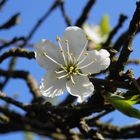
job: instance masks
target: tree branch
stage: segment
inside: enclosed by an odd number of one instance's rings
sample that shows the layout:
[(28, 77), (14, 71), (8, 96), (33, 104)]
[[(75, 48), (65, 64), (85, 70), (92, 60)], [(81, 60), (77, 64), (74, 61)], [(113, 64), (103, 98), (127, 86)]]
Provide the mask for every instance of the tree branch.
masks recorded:
[(28, 52), (27, 50), (19, 48), (13, 48), (9, 50), (8, 51), (1, 55), (0, 56), (0, 64), (2, 62), (9, 57), (14, 56), (22, 57), (26, 58), (31, 59), (35, 58), (34, 53), (35, 52)]
[(36, 98), (37, 98), (41, 96), (39, 92), (38, 87), (36, 82), (30, 74), (29, 76), (29, 73), (25, 71), (7, 71), (0, 69), (0, 76), (5, 76), (6, 78), (10, 77), (15, 78), (20, 78), (24, 79), (28, 87), (29, 87), (30, 91), (35, 99)]
[(93, 5), (95, 4), (96, 0), (89, 0), (86, 5), (84, 9), (83, 10), (83, 11), (80, 16), (77, 20), (75, 24), (77, 26), (81, 27), (88, 17), (88, 15)]

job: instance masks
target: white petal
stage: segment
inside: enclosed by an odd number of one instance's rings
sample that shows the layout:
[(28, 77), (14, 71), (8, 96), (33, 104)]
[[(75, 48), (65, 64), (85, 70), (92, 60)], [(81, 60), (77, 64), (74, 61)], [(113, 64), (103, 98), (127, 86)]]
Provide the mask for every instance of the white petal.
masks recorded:
[(110, 55), (108, 51), (104, 49), (100, 49), (102, 50), (99, 50), (100, 55), (101, 55), (106, 58), (107, 57), (111, 56)]
[[(81, 52), (83, 48), (87, 42), (87, 38), (85, 32), (80, 28), (75, 26), (71, 26), (66, 28), (62, 38), (62, 41), (65, 42), (65, 40), (68, 40), (69, 48), (71, 53), (77, 58)], [(63, 44), (64, 49), (66, 50), (66, 45)]]
[(45, 57), (43, 53), (45, 52), (46, 53), (52, 58), (55, 60), (57, 60), (60, 64), (62, 60), (60, 52), (58, 47), (50, 41), (46, 40), (41, 40), (40, 42), (35, 45), (35, 56), (37, 61), (43, 68), (48, 69), (55, 69), (57, 66), (54, 62), (49, 59)]
[(65, 84), (66, 86), (66, 80), (65, 78), (61, 79), (58, 80), (56, 76), (56, 73), (54, 71), (50, 70), (51, 71), (48, 71), (46, 75), (42, 78), (41, 82), (40, 89), (41, 94), (47, 97), (52, 97), (52, 98), (56, 96), (58, 96), (62, 94), (63, 94), (63, 92), (66, 87)]
[(92, 62), (93, 60), (93, 63), (87, 67), (86, 67), (82, 69), (81, 69), (83, 73), (87, 73), (87, 75), (90, 71), (91, 74), (102, 72), (100, 71), (107, 69), (110, 64), (110, 59), (109, 57), (110, 55), (107, 50), (103, 49), (99, 50), (101, 51), (93, 50), (91, 51), (87, 51), (88, 53), (87, 59), (82, 63), (78, 66), (80, 67), (84, 67), (83, 66), (88, 64)]
[(66, 87), (68, 92), (72, 95), (78, 97), (78, 102), (83, 102), (87, 97), (92, 95), (94, 90), (94, 88), (93, 84), (89, 81), (88, 77), (80, 76), (76, 76), (75, 75), (74, 80), (76, 84), (75, 85), (70, 81), (67, 82)]
[(99, 30), (99, 26), (94, 25), (92, 26), (85, 24), (83, 27), (86, 33), (91, 40), (95, 43), (101, 43), (102, 41), (102, 37), (100, 35)]

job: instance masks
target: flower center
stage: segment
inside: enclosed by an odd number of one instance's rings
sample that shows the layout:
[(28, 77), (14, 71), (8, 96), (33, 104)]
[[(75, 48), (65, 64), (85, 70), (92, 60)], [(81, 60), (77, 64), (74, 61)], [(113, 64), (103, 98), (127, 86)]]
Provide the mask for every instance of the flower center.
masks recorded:
[(72, 66), (68, 67), (68, 68), (67, 70), (69, 74), (78, 74), (79, 71), (77, 66)]
[[(77, 75), (83, 76), (87, 76), (91, 74), (90, 72), (87, 74), (83, 74), (81, 70), (89, 66), (95, 62), (95, 59), (89, 63), (80, 67), (79, 68), (79, 64), (81, 64), (87, 59), (88, 53), (86, 52), (85, 54), (85, 48), (86, 50), (87, 41), (86, 43), (77, 59), (76, 59), (70, 51), (69, 47), (68, 40), (65, 41), (66, 49), (67, 50), (64, 50), (61, 44), (61, 40), (58, 36), (56, 39), (57, 40), (64, 63), (62, 64), (61, 64), (48, 55), (45, 51), (43, 54), (44, 56), (49, 59), (57, 65), (58, 65), (58, 69), (55, 71), (57, 79), (67, 78), (65, 79), (70, 80), (71, 80), (74, 85), (75, 85), (74, 76)], [(84, 54), (85, 55), (81, 60), (81, 56)]]
[(70, 63), (71, 64), (69, 64), (65, 66), (60, 67), (57, 72), (56, 70), (55, 72), (57, 75), (56, 74), (57, 79), (67, 78), (65, 79), (70, 80), (71, 80), (74, 85), (75, 83), (73, 76), (75, 75), (79, 75), (77, 74), (81, 73), (79, 69), (78, 70), (78, 65)]

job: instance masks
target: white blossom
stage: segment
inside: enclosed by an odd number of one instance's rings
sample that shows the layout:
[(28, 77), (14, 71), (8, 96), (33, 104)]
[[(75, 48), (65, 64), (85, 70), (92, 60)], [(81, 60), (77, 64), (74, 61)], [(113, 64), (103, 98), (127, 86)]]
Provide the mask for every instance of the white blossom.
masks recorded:
[(88, 35), (89, 39), (96, 43), (96, 44), (101, 43), (102, 43), (104, 39), (103, 38), (100, 33), (100, 27), (97, 25), (92, 25), (84, 24), (83, 28), (86, 34)]
[(88, 37), (90, 41), (88, 45), (88, 50), (92, 50), (99, 47), (99, 44), (100, 46), (102, 42), (103, 44), (106, 40), (108, 36), (108, 34), (104, 34), (104, 35), (101, 34), (101, 30), (99, 25), (92, 25), (84, 24), (83, 28)]
[(78, 97), (78, 102), (82, 102), (88, 97), (92, 95), (94, 91), (94, 87), (93, 85), (89, 80), (88, 76), (91, 74), (98, 73), (103, 70), (104, 70), (109, 66), (110, 62), (110, 57), (109, 59), (110, 54), (106, 50), (102, 49), (99, 51), (95, 50), (89, 51), (87, 51), (87, 45), (88, 41), (86, 37), (86, 35), (83, 30), (78, 27), (74, 26), (71, 26), (66, 28), (61, 40), (58, 36), (56, 39), (58, 43), (58, 47), (50, 41), (46, 40), (42, 40), (37, 44), (35, 46), (35, 56), (37, 61), (41, 66), (47, 70), (47, 72), (41, 81), (40, 90), (41, 94), (47, 97), (54, 97), (63, 94), (65, 89), (72, 95)]

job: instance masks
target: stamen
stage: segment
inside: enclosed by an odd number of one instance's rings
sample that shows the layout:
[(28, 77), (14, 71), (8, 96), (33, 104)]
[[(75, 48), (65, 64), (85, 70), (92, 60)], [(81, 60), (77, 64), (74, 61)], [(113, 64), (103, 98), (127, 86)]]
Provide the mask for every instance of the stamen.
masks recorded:
[(47, 58), (49, 59), (56, 64), (61, 67), (62, 67), (62, 64), (59, 63), (51, 57), (44, 52), (43, 51), (43, 55)]
[(68, 40), (65, 40), (67, 51), (67, 52), (71, 52), (69, 50), (69, 47)]
[(88, 74), (84, 74), (79, 72), (78, 75), (83, 76), (88, 76)]
[(55, 71), (56, 74), (60, 74), (66, 71), (62, 70), (60, 71)]
[(68, 61), (71, 62), (73, 61), (72, 56), (68, 51), (67, 53), (68, 57)]
[(65, 75), (63, 75), (59, 77), (57, 77), (57, 79), (61, 79), (66, 77), (70, 75), (68, 73)]
[(67, 54), (69, 57), (68, 56), (68, 61), (71, 61), (72, 63), (72, 53), (70, 53), (69, 47), (68, 40), (65, 40), (67, 50)]
[(61, 40), (57, 35), (56, 39), (60, 48), (60, 51), (62, 55), (65, 65), (67, 65), (67, 61), (65, 56), (63, 48), (61, 44)]
[(81, 67), (78, 69), (82, 69), (85, 68), (89, 66), (95, 62), (96, 62), (96, 61), (95, 57), (92, 62), (88, 63), (88, 64)]
[(72, 75), (70, 75), (70, 78), (74, 86), (76, 84), (74, 80)]
[(73, 56), (73, 63), (76, 64), (77, 62), (76, 58)]
[(61, 67), (65, 72), (68, 72), (67, 67), (64, 67), (62, 64)]
[(79, 56), (78, 56), (77, 60), (78, 62), (84, 52), (87, 46), (88, 42), (88, 40), (87, 40)]
[(74, 67), (72, 66), (70, 66), (69, 70), (70, 68), (70, 71), (73, 71)]
[(87, 58), (88, 54), (85, 54), (84, 58), (80, 61), (79, 61), (77, 65), (81, 64), (86, 58)]
[(79, 72), (77, 73), (81, 76), (87, 76), (91, 75), (91, 73), (87, 74), (84, 74)]

